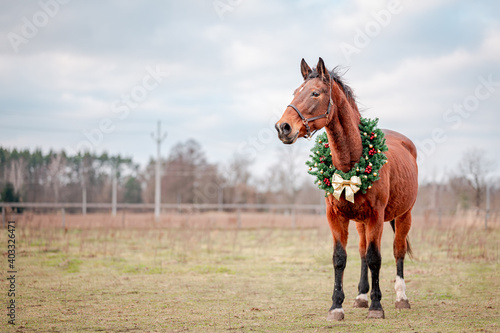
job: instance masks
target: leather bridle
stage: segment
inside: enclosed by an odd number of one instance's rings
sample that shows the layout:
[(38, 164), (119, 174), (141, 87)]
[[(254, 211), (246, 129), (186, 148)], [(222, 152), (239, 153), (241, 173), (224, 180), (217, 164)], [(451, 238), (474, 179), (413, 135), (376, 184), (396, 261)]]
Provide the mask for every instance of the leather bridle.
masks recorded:
[(332, 83), (332, 79), (330, 77), (329, 98), (329, 102), (328, 107), (326, 113), (318, 116), (316, 116), (309, 118), (305, 118), (303, 114), (301, 112), (295, 105), (291, 104), (290, 104), (286, 107), (290, 107), (294, 109), (302, 120), (302, 121), (306, 128), (307, 132), (307, 133), (304, 137), (309, 140), (313, 137), (312, 136), (319, 130), (315, 130), (315, 131), (311, 133), (309, 123), (322, 118), (328, 118), (329, 115), (331, 110), (331, 105), (332, 107), (333, 103), (331, 96)]

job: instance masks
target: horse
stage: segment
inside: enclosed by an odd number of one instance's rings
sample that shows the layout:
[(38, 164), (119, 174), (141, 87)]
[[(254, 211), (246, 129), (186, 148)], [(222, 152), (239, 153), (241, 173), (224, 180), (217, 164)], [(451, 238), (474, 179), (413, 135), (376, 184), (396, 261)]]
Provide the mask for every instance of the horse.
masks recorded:
[[(358, 286), (358, 295), (353, 303), (355, 308), (367, 308), (369, 287), (368, 268), (371, 274), (371, 302), (368, 312), (368, 318), (385, 318), (384, 312), (381, 302), (382, 295), (379, 284), (379, 276), (381, 265), (381, 239), (384, 223), (389, 221), (395, 233), (393, 248), (396, 265), (396, 279), (395, 283), (396, 299), (395, 306), (399, 309), (410, 309), (410, 304), (406, 294), (406, 286), (404, 280), (404, 260), (407, 253), (412, 256), (408, 235), (411, 225), (411, 212), (417, 197), (418, 183), (417, 151), (412, 141), (400, 133), (390, 130), (383, 130), (388, 150), (385, 153), (388, 162), (379, 170), (379, 177), (365, 193), (357, 192), (353, 203), (342, 196), (337, 199), (332, 195), (326, 195), (326, 214), (333, 239), (334, 288), (332, 298), (333, 303), (326, 318), (331, 321), (344, 319), (344, 311), (342, 305), (344, 301), (343, 276), (347, 258), (346, 248), (349, 220), (355, 221), (359, 239), (359, 252), (361, 259), (361, 274)], [(302, 137), (311, 137), (315, 131), (325, 128), (331, 152), (333, 166), (346, 173), (360, 160), (363, 149), (359, 127), (361, 116), (356, 103), (353, 91), (344, 81), (336, 66), (331, 72), (326, 69), (323, 59), (319, 58), (316, 68), (312, 70), (303, 58), (300, 67), (304, 82), (295, 90), (293, 100), (286, 108), (281, 118), (275, 125), (280, 140), (285, 144), (292, 144)]]

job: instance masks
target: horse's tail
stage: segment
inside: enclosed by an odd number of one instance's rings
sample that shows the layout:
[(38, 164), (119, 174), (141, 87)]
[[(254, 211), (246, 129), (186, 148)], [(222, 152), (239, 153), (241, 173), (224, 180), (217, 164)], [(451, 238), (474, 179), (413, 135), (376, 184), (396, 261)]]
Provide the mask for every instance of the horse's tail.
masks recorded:
[[(412, 259), (414, 258), (413, 253), (413, 251), (410, 243), (409, 236), (406, 237), (407, 253), (410, 259)], [(395, 231), (395, 221), (394, 219), (390, 221), (390, 224), (393, 230), (394, 233)]]

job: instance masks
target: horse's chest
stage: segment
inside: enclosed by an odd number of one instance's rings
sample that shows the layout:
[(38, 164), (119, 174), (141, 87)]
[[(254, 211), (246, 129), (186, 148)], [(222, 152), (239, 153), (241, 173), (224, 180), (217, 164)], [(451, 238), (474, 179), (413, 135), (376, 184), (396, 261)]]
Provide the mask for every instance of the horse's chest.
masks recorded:
[(342, 198), (341, 200), (337, 200), (333, 198), (332, 204), (336, 213), (341, 215), (351, 220), (360, 221), (364, 221), (368, 219), (372, 216), (372, 208), (368, 205), (366, 201), (360, 202), (351, 203)]

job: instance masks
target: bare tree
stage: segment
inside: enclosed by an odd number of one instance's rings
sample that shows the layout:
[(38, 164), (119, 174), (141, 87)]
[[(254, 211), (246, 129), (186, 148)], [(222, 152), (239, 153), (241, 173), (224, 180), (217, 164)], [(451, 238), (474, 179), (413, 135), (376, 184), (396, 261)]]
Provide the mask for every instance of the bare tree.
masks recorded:
[(165, 164), (166, 171), (162, 180), (162, 193), (166, 194), (162, 196), (162, 202), (198, 203), (199, 199), (198, 190), (204, 181), (203, 177), (211, 177), (210, 173), (211, 169), (206, 159), (205, 154), (200, 144), (193, 139), (189, 139), (185, 142), (179, 142), (173, 147)]
[(253, 162), (245, 156), (241, 154), (235, 153), (231, 158), (227, 166), (223, 172), (225, 180), (224, 191), (225, 202), (235, 203), (250, 202), (252, 194), (254, 193), (254, 189), (249, 185), (251, 177), (250, 168)]
[(488, 158), (485, 150), (472, 148), (468, 150), (464, 153), (460, 162), (460, 174), (472, 190), (473, 189), (475, 206), (479, 209), (485, 193), (488, 175), (494, 170), (493, 160)]
[[(64, 184), (68, 182), (66, 178), (66, 170), (67, 162), (66, 155), (62, 152), (57, 153), (51, 151), (48, 155), (48, 160), (46, 168), (47, 172), (46, 178), (47, 182), (51, 184), (51, 187), (46, 187), (46, 191), (49, 191), (54, 202), (59, 202), (61, 196), (60, 193), (62, 189)], [(49, 197), (48, 192), (46, 197)]]
[[(139, 176), (141, 183), (145, 187), (142, 193), (142, 201), (146, 203), (154, 203), (155, 187), (155, 169), (156, 161), (152, 158), (151, 158), (143, 171), (139, 173)], [(162, 166), (164, 162), (162, 158)]]
[(301, 176), (305, 171), (305, 167), (296, 147), (292, 146), (287, 146), (279, 149), (276, 155), (277, 160), (273, 166), (268, 171), (265, 178), (266, 190), (268, 196), (273, 198), (268, 199), (274, 203), (283, 203), (292, 204), (297, 202), (297, 196), (300, 191), (303, 180)]

